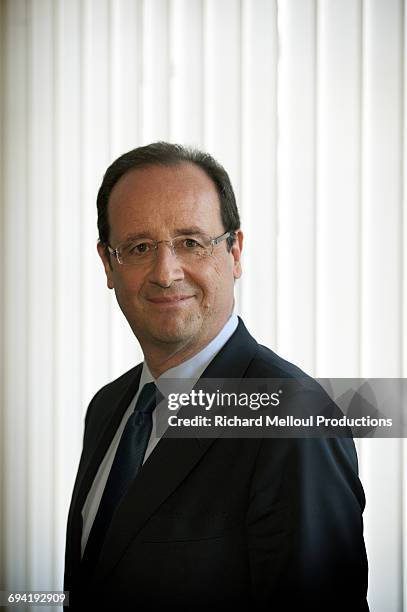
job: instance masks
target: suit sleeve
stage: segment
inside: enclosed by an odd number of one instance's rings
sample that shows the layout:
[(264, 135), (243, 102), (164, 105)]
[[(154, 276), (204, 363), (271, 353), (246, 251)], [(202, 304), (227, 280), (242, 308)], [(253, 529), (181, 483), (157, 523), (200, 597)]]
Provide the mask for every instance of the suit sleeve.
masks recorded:
[(362, 514), (365, 503), (363, 490), (357, 474), (357, 456), (352, 438), (337, 438), (264, 439), (260, 446), (252, 481), (251, 495), (247, 520), (247, 531), (252, 591), (258, 609), (271, 610), (304, 609), (364, 612), (369, 609), (366, 602), (367, 580), (367, 561), (363, 538)]

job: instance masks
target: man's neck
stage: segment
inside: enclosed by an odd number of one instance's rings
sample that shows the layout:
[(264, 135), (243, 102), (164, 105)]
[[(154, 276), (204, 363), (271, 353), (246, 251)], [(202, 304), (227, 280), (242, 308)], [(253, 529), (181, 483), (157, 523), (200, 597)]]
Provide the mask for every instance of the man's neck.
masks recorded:
[(155, 350), (144, 353), (144, 358), (148, 366), (151, 373), (154, 377), (156, 379), (168, 370), (181, 364), (198, 354), (213, 338), (210, 338), (207, 342), (197, 345), (184, 346), (179, 348), (174, 352), (169, 355), (168, 350), (169, 349), (160, 351)]
[(144, 358), (152, 375), (156, 379), (168, 370), (182, 364), (196, 355), (206, 347), (220, 333), (227, 323), (227, 319), (209, 335), (199, 342), (192, 339), (188, 342), (176, 347), (172, 345), (172, 351), (168, 344), (164, 346), (157, 346), (144, 350)]

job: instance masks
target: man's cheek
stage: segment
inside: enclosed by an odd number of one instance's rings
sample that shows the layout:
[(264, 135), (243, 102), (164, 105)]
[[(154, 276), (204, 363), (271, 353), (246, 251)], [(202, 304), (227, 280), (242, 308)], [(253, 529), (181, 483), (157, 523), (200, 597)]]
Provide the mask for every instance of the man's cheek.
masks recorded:
[(139, 285), (138, 281), (130, 276), (126, 275), (115, 279), (115, 286), (119, 289), (122, 294), (126, 294), (133, 295), (138, 293)]

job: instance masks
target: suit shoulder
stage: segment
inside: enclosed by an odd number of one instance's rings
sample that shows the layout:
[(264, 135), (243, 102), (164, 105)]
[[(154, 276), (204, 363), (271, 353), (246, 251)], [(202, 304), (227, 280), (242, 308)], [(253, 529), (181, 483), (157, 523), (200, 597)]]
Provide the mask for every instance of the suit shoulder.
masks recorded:
[(92, 416), (97, 413), (98, 416), (97, 421), (100, 423), (104, 421), (109, 415), (112, 406), (116, 405), (118, 399), (125, 395), (126, 392), (132, 384), (138, 377), (141, 372), (142, 364), (139, 364), (112, 381), (108, 383), (98, 390), (90, 402), (86, 413), (85, 422), (85, 431), (90, 420), (92, 420)]
[(135, 378), (139, 371), (141, 371), (142, 364), (138, 364), (115, 379), (106, 384), (97, 391), (92, 401), (96, 399), (102, 397), (104, 398), (112, 393), (116, 396), (122, 390), (127, 389), (129, 385)]
[(270, 376), (274, 377), (302, 379), (313, 381), (312, 377), (307, 374), (298, 366), (284, 359), (269, 348), (259, 344), (258, 349), (250, 365), (249, 370), (255, 372), (256, 376), (262, 377), (266, 377)]
[(245, 374), (246, 378), (271, 379), (278, 380), (281, 389), (284, 389), (286, 399), (292, 398), (301, 393), (303, 401), (307, 398), (310, 403), (315, 406), (320, 405), (326, 405), (331, 403), (331, 399), (319, 382), (296, 365), (286, 360), (270, 349), (262, 345), (258, 345), (258, 349), (251, 362)]

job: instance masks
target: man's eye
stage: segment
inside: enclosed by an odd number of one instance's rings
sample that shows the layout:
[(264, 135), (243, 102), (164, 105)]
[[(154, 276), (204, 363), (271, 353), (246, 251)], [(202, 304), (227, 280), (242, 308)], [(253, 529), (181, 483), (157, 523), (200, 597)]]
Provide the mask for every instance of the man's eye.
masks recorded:
[(183, 240), (183, 246), (184, 246), (189, 249), (196, 248), (201, 246), (199, 242), (196, 240), (192, 238), (187, 238)]
[(143, 254), (149, 251), (150, 247), (151, 246), (147, 243), (139, 243), (137, 244), (133, 244), (128, 246), (127, 250), (129, 255), (138, 255)]

